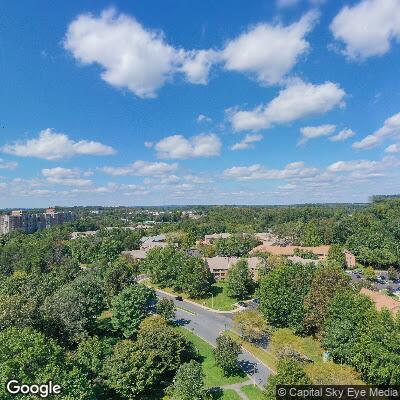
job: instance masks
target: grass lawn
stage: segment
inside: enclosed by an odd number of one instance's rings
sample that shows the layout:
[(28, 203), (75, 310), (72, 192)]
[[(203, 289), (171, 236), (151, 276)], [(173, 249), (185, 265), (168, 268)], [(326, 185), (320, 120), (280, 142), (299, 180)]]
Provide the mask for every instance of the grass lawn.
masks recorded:
[[(223, 282), (220, 281), (212, 285), (212, 290), (213, 296), (205, 298), (199, 299), (195, 299), (189, 298), (186, 294), (178, 292), (174, 292), (171, 288), (162, 288), (162, 290), (176, 296), (178, 295), (184, 298), (205, 306), (218, 310), (223, 311), (229, 311), (235, 309), (234, 304), (236, 304), (237, 300), (229, 297), (226, 293), (226, 290)], [(157, 285), (154, 284), (147, 280), (142, 283), (150, 287), (157, 288)]]
[(231, 331), (227, 331), (226, 333), (239, 342), (242, 346), (244, 348), (275, 372), (278, 360), (276, 356), (280, 349), (288, 347), (310, 358), (315, 362), (322, 362), (323, 349), (321, 347), (319, 342), (311, 337), (303, 337), (297, 336), (289, 329), (276, 329), (273, 333), (270, 339), (270, 344), (266, 350), (256, 346), (253, 344), (244, 340), (237, 334)]
[[(177, 328), (188, 340), (192, 342), (197, 349), (202, 359), (201, 364), (205, 375), (204, 382), (206, 387), (217, 387), (228, 384), (243, 382), (249, 379), (243, 372), (237, 375), (226, 377), (223, 373), (221, 369), (215, 365), (215, 360), (213, 354), (213, 347), (202, 339), (194, 334), (190, 331), (184, 328)], [(236, 399), (236, 397), (232, 397), (232, 399)], [(230, 397), (225, 398), (230, 400)]]
[(233, 390), (231, 389), (226, 389), (228, 390), (224, 390), (223, 393), (222, 397), (218, 397), (218, 400), (241, 400), (241, 399), (237, 393)]
[(245, 393), (248, 396), (249, 400), (263, 400), (264, 398), (264, 394), (262, 390), (258, 387), (253, 385), (246, 385), (241, 388), (241, 391)]

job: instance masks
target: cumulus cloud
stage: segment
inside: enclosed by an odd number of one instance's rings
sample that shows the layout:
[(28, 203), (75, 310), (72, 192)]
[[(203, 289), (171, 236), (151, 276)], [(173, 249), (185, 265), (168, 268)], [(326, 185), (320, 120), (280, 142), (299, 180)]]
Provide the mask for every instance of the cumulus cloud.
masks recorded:
[(221, 146), (221, 142), (217, 135), (210, 133), (212, 134), (202, 134), (188, 139), (181, 135), (173, 135), (165, 138), (158, 142), (155, 146), (156, 151), (159, 158), (168, 159), (185, 159), (199, 157), (205, 157), (216, 156), (220, 154)]
[(400, 152), (400, 144), (391, 144), (393, 145), (389, 145), (385, 150), (386, 153), (396, 153)]
[(379, 129), (373, 133), (367, 136), (360, 141), (353, 143), (353, 148), (358, 149), (367, 149), (375, 147), (384, 140), (388, 138), (400, 138), (400, 113), (397, 113), (384, 121), (384, 125)]
[(299, 146), (305, 144), (308, 140), (313, 139), (324, 136), (327, 136), (331, 134), (336, 131), (336, 126), (331, 124), (325, 124), (327, 125), (314, 126), (310, 126), (304, 127), (300, 129), (302, 136), (299, 142)]
[(230, 120), (235, 131), (252, 130), (258, 130), (269, 127), (275, 124), (289, 123), (296, 120), (327, 112), (337, 106), (342, 106), (344, 103), (345, 91), (337, 84), (330, 82), (326, 82), (320, 85), (316, 85), (297, 80), (291, 82), (288, 86), (280, 91), (278, 96), (265, 105), (257, 107), (250, 111), (242, 111), (228, 110)]
[(88, 179), (81, 179), (81, 173), (79, 169), (71, 169), (59, 167), (55, 167), (57, 168), (42, 169), (41, 174), (46, 178), (47, 182), (54, 184), (58, 184), (70, 186), (88, 186), (92, 184), (92, 181)]
[(106, 167), (100, 168), (103, 172), (109, 175), (116, 176), (156, 176), (156, 177), (166, 175), (173, 172), (177, 170), (178, 165), (176, 163), (170, 164), (162, 162), (150, 162), (139, 160), (131, 164), (123, 167)]
[(327, 172), (334, 173), (350, 173), (350, 176), (356, 178), (368, 178), (379, 177), (384, 176), (384, 171), (388, 170), (392, 170), (400, 165), (400, 161), (396, 158), (391, 156), (387, 156), (382, 159), (377, 161), (373, 160), (360, 160), (338, 161), (330, 165), (326, 168)]
[(245, 167), (233, 167), (225, 170), (223, 175), (227, 178), (232, 178), (241, 181), (264, 180), (285, 179), (298, 177), (313, 176), (320, 171), (316, 168), (307, 168), (303, 162), (294, 162), (288, 164), (282, 169), (268, 169), (258, 164)]
[(259, 82), (266, 84), (275, 84), (281, 81), (284, 76), (291, 70), (298, 60), (298, 58), (308, 50), (310, 46), (305, 37), (313, 28), (317, 18), (317, 13), (311, 12), (306, 14), (298, 21), (291, 25), (285, 26), (278, 24), (273, 25), (265, 23), (259, 24), (228, 43), (221, 53), (221, 57), (225, 63), (224, 68), (228, 70), (254, 74)]
[(144, 98), (156, 97), (157, 92), (168, 80), (172, 80), (176, 74), (182, 74), (188, 82), (195, 84), (207, 84), (212, 66), (220, 63), (225, 70), (247, 73), (255, 76), (258, 81), (264, 84), (274, 84), (279, 82), (293, 67), (310, 46), (305, 37), (313, 28), (317, 19), (316, 13), (310, 12), (291, 25), (261, 23), (227, 43), (222, 50), (214, 49), (189, 50), (177, 48), (168, 44), (163, 32), (147, 29), (131, 16), (119, 14), (113, 9), (107, 9), (98, 16), (90, 14), (82, 14), (76, 17), (68, 27), (64, 41), (64, 46), (82, 65), (99, 64), (102, 68), (101, 78), (109, 84), (118, 88), (126, 88), (138, 96)]
[(252, 134), (247, 134), (244, 139), (240, 142), (235, 144), (231, 147), (231, 150), (242, 150), (247, 149), (251, 147), (253, 143), (261, 141), (264, 137), (260, 134), (256, 134), (250, 135)]
[(353, 6), (344, 6), (331, 23), (330, 28), (335, 38), (345, 43), (345, 54), (352, 59), (383, 55), (390, 50), (391, 42), (394, 40), (400, 41), (400, 5), (398, 0), (363, 0)]
[(0, 169), (2, 169), (13, 170), (17, 168), (18, 164), (17, 162), (13, 162), (4, 160), (5, 159), (0, 158)]
[(335, 135), (330, 137), (329, 140), (334, 142), (347, 140), (349, 138), (354, 136), (355, 134), (355, 132), (350, 129), (344, 129), (339, 132), (339, 133)]
[(82, 140), (76, 142), (72, 140), (64, 133), (58, 133), (49, 128), (40, 132), (37, 138), (6, 145), (2, 147), (2, 151), (6, 153), (22, 157), (34, 157), (49, 160), (58, 160), (78, 155), (94, 155), (98, 156), (103, 155), (112, 155), (117, 152), (111, 147), (98, 142)]
[(197, 122), (202, 123), (202, 122), (206, 122), (208, 123), (212, 122), (212, 119), (209, 117), (203, 114), (199, 114), (197, 118)]

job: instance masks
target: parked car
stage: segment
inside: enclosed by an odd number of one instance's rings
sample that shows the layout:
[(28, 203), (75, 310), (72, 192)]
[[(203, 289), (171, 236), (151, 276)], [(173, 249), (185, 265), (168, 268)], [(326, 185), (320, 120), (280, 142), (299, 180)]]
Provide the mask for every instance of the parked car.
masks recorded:
[(238, 306), (245, 307), (248, 305), (244, 302), (242, 301), (238, 303), (240, 305)]
[(181, 296), (177, 296), (176, 295), (175, 300), (179, 301), (183, 301), (183, 297)]

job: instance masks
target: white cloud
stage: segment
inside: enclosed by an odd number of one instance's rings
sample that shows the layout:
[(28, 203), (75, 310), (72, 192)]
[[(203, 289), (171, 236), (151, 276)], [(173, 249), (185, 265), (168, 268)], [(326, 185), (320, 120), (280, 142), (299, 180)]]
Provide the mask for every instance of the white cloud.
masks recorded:
[(400, 113), (398, 113), (385, 120), (384, 125), (379, 129), (373, 133), (367, 136), (360, 141), (353, 143), (353, 148), (360, 149), (367, 149), (372, 148), (376, 146), (381, 142), (388, 138), (400, 138)]
[(76, 142), (70, 139), (66, 134), (55, 132), (49, 128), (40, 132), (38, 138), (26, 140), (25, 142), (17, 142), (3, 146), (2, 151), (9, 154), (24, 157), (35, 157), (48, 160), (58, 160), (78, 155), (112, 155), (117, 152), (111, 147), (98, 142), (83, 140)]
[(274, 84), (281, 81), (297, 62), (300, 56), (308, 51), (310, 46), (304, 37), (313, 29), (318, 15), (314, 12), (307, 13), (298, 21), (290, 25), (261, 23), (227, 43), (222, 50), (207, 49), (189, 50), (174, 47), (168, 44), (162, 32), (147, 29), (132, 17), (124, 14), (118, 14), (114, 9), (107, 9), (98, 16), (83, 14), (76, 17), (69, 26), (64, 39), (64, 46), (82, 65), (99, 64), (102, 68), (101, 78), (112, 86), (119, 88), (126, 88), (138, 96), (144, 98), (152, 98), (165, 83), (172, 80), (177, 73), (183, 74), (187, 81), (194, 84), (207, 84), (212, 66), (220, 63), (225, 70), (254, 74), (258, 81), (264, 84)]
[(183, 63), (180, 70), (186, 74), (186, 78), (190, 83), (197, 84), (208, 84), (208, 78), (211, 66), (218, 60), (218, 53), (213, 50), (194, 50), (186, 53)]
[(212, 119), (209, 117), (203, 114), (199, 114), (197, 118), (197, 122), (202, 123), (200, 122), (204, 122), (208, 123), (212, 122)]
[(145, 147), (148, 148), (152, 148), (154, 144), (154, 143), (149, 141), (145, 141), (144, 144)]
[(212, 134), (202, 134), (188, 139), (181, 135), (173, 135), (165, 138), (158, 142), (155, 146), (156, 151), (159, 158), (168, 159), (185, 159), (199, 157), (205, 157), (216, 156), (220, 154), (221, 146), (221, 142), (217, 135), (210, 133)]
[(124, 167), (106, 167), (100, 168), (103, 172), (109, 175), (116, 176), (126, 176), (130, 175), (135, 176), (154, 176), (158, 177), (161, 176), (166, 175), (176, 170), (178, 166), (176, 163), (170, 164), (162, 162), (149, 162), (140, 160)]
[(63, 46), (72, 53), (75, 58), (84, 64), (98, 63), (105, 69), (101, 75), (102, 79), (113, 86), (121, 88), (127, 88), (140, 97), (154, 97), (157, 90), (163, 85), (170, 75), (177, 67), (176, 62), (179, 52), (165, 42), (162, 33), (149, 31), (133, 18), (123, 14), (118, 15), (114, 10), (109, 9), (102, 12), (99, 18), (89, 14), (81, 14), (69, 25)]
[(391, 144), (393, 145), (389, 145), (385, 150), (386, 153), (396, 153), (400, 152), (400, 144)]
[(261, 141), (263, 138), (263, 136), (259, 134), (255, 134), (251, 135), (252, 134), (247, 134), (244, 139), (240, 142), (235, 144), (231, 147), (231, 150), (242, 150), (250, 148), (252, 144), (253, 143)]
[(81, 179), (81, 173), (79, 169), (71, 169), (59, 167), (55, 167), (57, 168), (42, 169), (41, 173), (47, 180), (47, 182), (54, 184), (58, 184), (70, 186), (88, 186), (93, 183), (90, 179)]
[(350, 173), (351, 177), (359, 178), (372, 177), (376, 177), (383, 176), (383, 172), (386, 170), (391, 170), (396, 167), (400, 166), (400, 160), (394, 157), (387, 156), (382, 159), (378, 161), (372, 160), (358, 160), (342, 161), (338, 161), (330, 165), (326, 168), (327, 172), (336, 173)]
[(389, 51), (392, 40), (400, 41), (400, 5), (399, 0), (363, 0), (353, 6), (344, 6), (329, 27), (336, 39), (344, 42), (345, 46), (345, 54), (351, 58), (364, 58), (382, 55)]
[(313, 126), (309, 126), (301, 128), (300, 131), (302, 135), (302, 137), (299, 142), (299, 145), (305, 144), (308, 140), (320, 137), (325, 136), (331, 135), (336, 130), (336, 126), (331, 124), (325, 124), (327, 125)]
[(253, 165), (246, 167), (234, 167), (224, 170), (224, 176), (226, 177), (241, 181), (262, 180), (285, 179), (290, 178), (311, 176), (315, 175), (320, 171), (316, 168), (310, 168), (305, 166), (303, 162), (295, 162), (286, 165), (283, 169), (268, 169), (258, 164)]
[(1, 158), (0, 159), (0, 169), (4, 169), (13, 170), (17, 168), (18, 164), (17, 162), (13, 162), (7, 161)]
[(350, 129), (344, 129), (339, 132), (339, 133), (335, 135), (330, 137), (329, 140), (335, 142), (339, 141), (343, 141), (355, 135), (355, 132)]
[(291, 70), (298, 60), (299, 57), (309, 49), (309, 44), (305, 39), (306, 34), (310, 32), (314, 26), (317, 16), (315, 12), (311, 12), (306, 14), (298, 21), (288, 26), (283, 26), (279, 24), (273, 25), (265, 23), (260, 24), (228, 43), (221, 53), (221, 57), (225, 63), (224, 68), (228, 70), (255, 74), (258, 81), (267, 84), (275, 84), (281, 81), (284, 76)]
[(250, 130), (257, 130), (270, 127), (271, 125), (287, 123), (329, 111), (338, 105), (342, 106), (344, 102), (345, 91), (338, 85), (331, 82), (326, 82), (319, 85), (315, 85), (298, 80), (294, 80), (287, 87), (281, 90), (278, 96), (264, 106), (260, 106), (251, 111), (234, 111), (230, 110), (230, 119), (235, 131)]

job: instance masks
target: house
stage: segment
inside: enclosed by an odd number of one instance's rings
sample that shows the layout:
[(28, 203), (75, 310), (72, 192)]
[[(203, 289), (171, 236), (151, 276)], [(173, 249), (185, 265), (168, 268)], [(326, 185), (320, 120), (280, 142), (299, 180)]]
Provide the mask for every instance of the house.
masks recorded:
[(74, 240), (80, 237), (90, 237), (96, 235), (97, 231), (85, 231), (83, 232), (72, 232), (70, 236), (71, 240)]
[(130, 251), (123, 251), (121, 254), (129, 260), (140, 260), (145, 259), (147, 255), (147, 251), (143, 250), (132, 250)]
[[(225, 257), (217, 256), (215, 257), (205, 258), (206, 264), (213, 275), (215, 280), (224, 280), (227, 276), (229, 269), (241, 259), (237, 257)], [(251, 257), (247, 259), (248, 266), (253, 278), (257, 279), (258, 275), (258, 271), (259, 267), (262, 262), (262, 259), (255, 257)]]
[(146, 250), (156, 247), (167, 247), (166, 238), (167, 240), (166, 235), (161, 234), (159, 235), (154, 236), (146, 237), (148, 236), (143, 237), (140, 239), (141, 243), (141, 249), (148, 249)]
[(375, 304), (377, 310), (387, 309), (394, 315), (396, 315), (400, 310), (400, 301), (398, 301), (389, 296), (382, 293), (370, 290), (371, 289), (362, 288), (361, 293), (365, 295), (371, 299)]
[(354, 269), (356, 266), (356, 259), (353, 253), (352, 253), (348, 250), (344, 250), (345, 262), (346, 268), (349, 269)]
[(330, 247), (329, 245), (324, 245), (312, 247), (296, 246), (281, 246), (267, 245), (263, 244), (256, 247), (250, 252), (253, 254), (260, 252), (265, 253), (269, 253), (275, 255), (290, 257), (290, 256), (294, 256), (295, 249), (299, 249), (306, 252), (311, 252), (319, 257), (321, 260), (326, 258), (328, 254)]
[(229, 233), (215, 233), (217, 234), (213, 234), (205, 235), (204, 239), (202, 242), (202, 244), (210, 245), (211, 244), (215, 241), (219, 239), (226, 239), (230, 237), (232, 235)]

